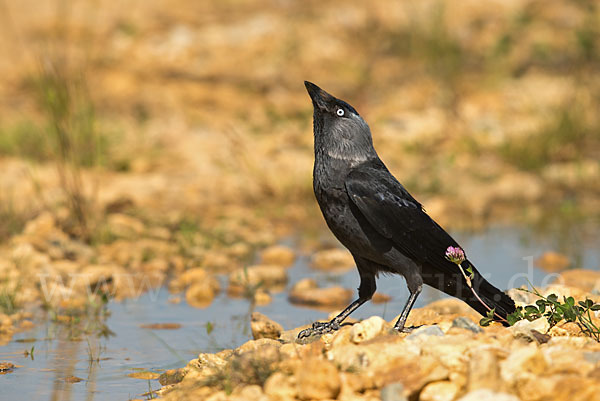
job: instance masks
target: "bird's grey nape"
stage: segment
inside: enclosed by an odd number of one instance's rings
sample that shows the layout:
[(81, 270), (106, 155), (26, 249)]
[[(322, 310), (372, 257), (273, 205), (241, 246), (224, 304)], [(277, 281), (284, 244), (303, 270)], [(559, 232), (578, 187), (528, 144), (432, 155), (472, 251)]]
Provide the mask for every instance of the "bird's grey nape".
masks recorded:
[(332, 158), (349, 162), (352, 166), (377, 157), (372, 141), (371, 133), (367, 123), (358, 115), (352, 114), (345, 118), (326, 118), (323, 131), (319, 133), (315, 132), (315, 138), (316, 150), (320, 150), (326, 155)]

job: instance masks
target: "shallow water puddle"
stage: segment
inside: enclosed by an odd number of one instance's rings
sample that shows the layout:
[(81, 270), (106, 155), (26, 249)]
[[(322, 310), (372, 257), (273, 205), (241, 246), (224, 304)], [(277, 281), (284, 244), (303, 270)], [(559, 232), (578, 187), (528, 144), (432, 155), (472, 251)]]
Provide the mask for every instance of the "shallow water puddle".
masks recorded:
[[(164, 370), (183, 366), (200, 352), (212, 352), (225, 348), (235, 347), (250, 338), (249, 320), (252, 311), (246, 300), (228, 298), (223, 291), (206, 309), (191, 308), (185, 302), (177, 303), (168, 302), (171, 296), (164, 287), (148, 293), (136, 300), (109, 304), (110, 315), (105, 322), (111, 334), (106, 337), (82, 337), (76, 341), (69, 340), (69, 333), (65, 329), (48, 322), (41, 322), (33, 329), (15, 335), (10, 343), (0, 348), (0, 360), (12, 363), (14, 367), (2, 370), (0, 378), (1, 399), (54, 400), (124, 400), (137, 397), (160, 386), (156, 378)], [(535, 267), (531, 261), (547, 250), (561, 250), (572, 258), (578, 267), (598, 269), (600, 265), (600, 253), (597, 242), (598, 229), (594, 234), (574, 237), (544, 239), (522, 230), (497, 228), (482, 234), (459, 234), (455, 236), (468, 253), (469, 257), (488, 279), (501, 288), (520, 286), (530, 281), (535, 285), (542, 285), (551, 279), (550, 275)], [(278, 321), (287, 329), (327, 317), (326, 312), (295, 306), (287, 302), (287, 291), (273, 295), (273, 303), (255, 309)], [(378, 290), (393, 297), (387, 304), (367, 303), (352, 316), (358, 318), (379, 315), (390, 321), (400, 312), (407, 296), (403, 278), (387, 276), (379, 279)], [(332, 283), (354, 289), (358, 284), (358, 274), (353, 270), (340, 274), (319, 272), (309, 268), (306, 257), (301, 257), (289, 271), (288, 288), (302, 278), (313, 277), (324, 286)], [(417, 307), (444, 296), (437, 291), (427, 288), (419, 298)]]

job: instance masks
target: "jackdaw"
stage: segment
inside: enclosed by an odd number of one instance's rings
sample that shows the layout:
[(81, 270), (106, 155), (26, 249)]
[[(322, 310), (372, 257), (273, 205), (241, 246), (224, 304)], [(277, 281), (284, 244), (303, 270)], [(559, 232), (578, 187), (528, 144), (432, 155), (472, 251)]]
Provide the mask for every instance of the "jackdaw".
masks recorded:
[(304, 82), (313, 104), (314, 154), (313, 187), (316, 198), (326, 222), (333, 234), (353, 255), (360, 277), (357, 299), (330, 322), (317, 322), (299, 334), (299, 338), (336, 330), (347, 316), (372, 297), (376, 289), (376, 278), (379, 273), (400, 274), (405, 278), (410, 295), (394, 328), (401, 332), (411, 331), (405, 324), (409, 313), (422, 289), (423, 283), (464, 301), (483, 316), (489, 316), (492, 308), (494, 319), (506, 324), (507, 315), (515, 311), (515, 303), (511, 298), (488, 282), (466, 258), (459, 266), (448, 259), (446, 255), (448, 248), (464, 252), (450, 235), (427, 214), (421, 205), (388, 170), (375, 151), (369, 126), (351, 105), (329, 94), (311, 82)]

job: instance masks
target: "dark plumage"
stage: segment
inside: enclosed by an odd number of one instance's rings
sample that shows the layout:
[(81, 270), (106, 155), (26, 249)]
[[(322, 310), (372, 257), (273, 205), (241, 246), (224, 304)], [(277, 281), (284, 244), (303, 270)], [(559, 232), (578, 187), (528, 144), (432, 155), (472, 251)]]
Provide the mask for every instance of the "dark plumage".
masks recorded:
[[(394, 177), (379, 158), (374, 148), (369, 127), (352, 106), (332, 96), (312, 83), (305, 81), (305, 85), (312, 100), (314, 111), (313, 115), (315, 160), (313, 175), (314, 193), (328, 226), (341, 243), (353, 254), (360, 277), (359, 298), (329, 323), (315, 323), (313, 327), (300, 333), (299, 337), (324, 333), (339, 328), (339, 324), (354, 310), (371, 298), (376, 288), (376, 276), (381, 272), (400, 274), (405, 278), (411, 295), (395, 327), (398, 331), (404, 331), (404, 326), (409, 313), (424, 283), (463, 300), (484, 316), (488, 310), (473, 294), (457, 266), (446, 259), (445, 252), (449, 246), (458, 247), (456, 241), (425, 213), (421, 205)], [(465, 270), (471, 265), (473, 273), (472, 286), (482, 301), (495, 310), (497, 317), (502, 320), (515, 309), (514, 301), (484, 279), (467, 259), (462, 265)]]

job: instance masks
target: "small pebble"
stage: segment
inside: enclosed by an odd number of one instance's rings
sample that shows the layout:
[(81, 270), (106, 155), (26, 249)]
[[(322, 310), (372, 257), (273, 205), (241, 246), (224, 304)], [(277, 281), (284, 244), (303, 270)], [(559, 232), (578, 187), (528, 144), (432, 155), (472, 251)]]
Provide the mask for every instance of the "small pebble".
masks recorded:
[(381, 389), (381, 401), (409, 401), (404, 395), (404, 387), (402, 383), (396, 382), (398, 383), (393, 383), (387, 385)]
[(484, 330), (471, 320), (465, 317), (461, 316), (453, 320), (451, 328), (460, 328), (465, 329), (471, 331), (475, 333), (480, 333)]
[(443, 332), (436, 324), (431, 326), (426, 326), (418, 328), (411, 333), (405, 339), (411, 341), (423, 336), (444, 336)]

